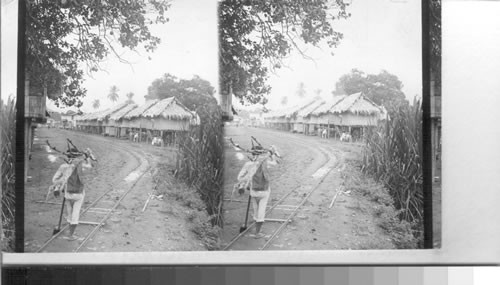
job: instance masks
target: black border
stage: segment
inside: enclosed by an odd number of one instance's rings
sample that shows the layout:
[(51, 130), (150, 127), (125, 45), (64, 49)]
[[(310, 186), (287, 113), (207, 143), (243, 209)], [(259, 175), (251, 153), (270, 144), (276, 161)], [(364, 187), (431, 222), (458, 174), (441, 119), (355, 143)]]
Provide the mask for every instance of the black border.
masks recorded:
[(15, 191), (16, 195), (15, 202), (15, 252), (24, 252), (24, 182), (25, 178), (24, 176), (25, 136), (24, 128), (25, 122), (24, 114), (25, 110), (25, 91), (24, 89), (25, 73), (25, 20), (26, 6), (24, 0), (19, 0), (18, 7), (18, 41), (17, 72), (17, 83), (16, 130), (16, 160), (15, 173), (16, 177), (15, 184)]
[(433, 201), (432, 197), (433, 192), (432, 185), (432, 144), (431, 121), (430, 114), (431, 110), (430, 85), (430, 76), (431, 72), (430, 57), (431, 46), (430, 37), (430, 0), (422, 0), (422, 6), (421, 10), (422, 14), (422, 95), (422, 137), (423, 143), (422, 172), (423, 178), (423, 203), (424, 211), (423, 215), (424, 237), (424, 249), (433, 249)]

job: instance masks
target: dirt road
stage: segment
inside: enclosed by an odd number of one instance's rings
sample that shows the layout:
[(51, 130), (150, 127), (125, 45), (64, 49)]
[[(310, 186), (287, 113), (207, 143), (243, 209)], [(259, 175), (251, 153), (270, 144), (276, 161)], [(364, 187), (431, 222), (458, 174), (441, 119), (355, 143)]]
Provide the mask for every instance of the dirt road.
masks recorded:
[[(379, 225), (381, 221), (376, 212), (379, 203), (370, 199), (355, 189), (348, 189), (352, 184), (341, 186), (348, 179), (362, 175), (352, 162), (360, 159), (361, 145), (353, 143), (343, 143), (333, 140), (259, 128), (226, 126), (224, 135), (247, 148), (251, 147), (250, 136), (255, 136), (264, 146), (276, 145), (284, 158), (280, 164), (271, 169), (271, 196), (267, 208), (279, 203), (265, 218), (270, 220), (264, 223), (262, 230), (267, 236), (261, 239), (254, 239), (245, 234), (230, 246), (229, 250), (255, 250), (259, 249), (282, 250), (360, 249), (390, 249), (395, 247), (390, 237)], [(225, 215), (224, 240), (227, 245), (238, 233), (244, 222), (248, 198), (248, 192), (241, 196), (235, 193), (233, 201), (229, 201), (238, 172), (247, 160), (245, 156), (238, 152), (228, 142), (226, 146), (225, 169)], [(290, 216), (291, 220), (275, 238), (271, 236)], [(297, 211), (293, 209), (307, 197), (307, 199)], [(329, 207), (337, 191), (339, 193), (333, 206)], [(248, 220), (252, 221), (252, 209)], [(291, 192), (284, 200), (280, 199)]]
[[(148, 197), (155, 187), (155, 183), (152, 178), (158, 162), (175, 164), (174, 148), (165, 147), (161, 148), (142, 143), (134, 143), (130, 141), (73, 131), (56, 129), (37, 128), (32, 157), (29, 166), (30, 181), (25, 185), (25, 252), (33, 252), (39, 250), (43, 244), (51, 238), (53, 229), (58, 223), (61, 207), (61, 200), (49, 196), (48, 203), (44, 203), (52, 177), (62, 161), (55, 152), (46, 146), (45, 141), (49, 140), (51, 144), (60, 150), (66, 150), (66, 138), (71, 139), (75, 145), (81, 148), (91, 147), (99, 161), (94, 168), (84, 173), (85, 193), (85, 201), (82, 207), (81, 223), (77, 229), (77, 235), (81, 237), (78, 241), (67, 241), (61, 237), (67, 233), (67, 230), (48, 244), (42, 251), (51, 252), (85, 251), (156, 251), (179, 250), (204, 250), (203, 246), (189, 229), (182, 212), (182, 207), (174, 202), (155, 199), (150, 200), (146, 209), (142, 211)], [(94, 225), (85, 223), (97, 223), (107, 216), (104, 226), (98, 228)], [(94, 233), (88, 241), (83, 238), (95, 229)], [(119, 200), (119, 205), (113, 209)], [(63, 226), (66, 225), (63, 217)], [(99, 202), (93, 203), (100, 198)]]

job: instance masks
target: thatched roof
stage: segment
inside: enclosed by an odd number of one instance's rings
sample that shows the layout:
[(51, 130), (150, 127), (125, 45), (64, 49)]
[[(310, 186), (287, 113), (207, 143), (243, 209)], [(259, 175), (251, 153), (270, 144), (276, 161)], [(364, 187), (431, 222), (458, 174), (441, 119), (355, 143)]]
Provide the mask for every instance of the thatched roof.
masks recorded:
[(291, 108), (293, 109), (289, 110), (289, 113), (284, 117), (289, 118), (290, 118), (297, 115), (299, 112), (308, 107), (316, 102), (316, 100), (312, 100), (304, 104), (300, 105), (295, 108)]
[(315, 116), (321, 115), (325, 113), (329, 112), (329, 110), (341, 100), (345, 98), (347, 96), (341, 95), (343, 96), (335, 96), (321, 105), (310, 113), (312, 115), (317, 115)]
[(189, 120), (195, 117), (193, 113), (179, 102), (175, 97), (171, 97), (164, 99), (153, 105), (141, 115), (146, 118), (162, 117), (166, 119), (177, 120)]
[(71, 110), (69, 110), (64, 113), (61, 114), (65, 116), (70, 116), (77, 115), (78, 113), (78, 112)]
[(125, 116), (127, 114), (136, 108), (137, 108), (137, 104), (129, 104), (120, 110), (110, 115), (109, 119), (112, 120), (119, 120)]
[(275, 118), (284, 117), (291, 113), (292, 113), (300, 106), (295, 105), (294, 106), (283, 109), (275, 110), (271, 111), (264, 116), (264, 117), (269, 118)]
[(159, 100), (155, 100), (150, 100), (146, 101), (146, 103), (134, 109), (125, 115), (123, 118), (127, 119), (131, 119), (142, 116), (142, 114), (150, 108), (155, 104), (159, 102)]
[(312, 102), (312, 103), (300, 110), (297, 114), (298, 117), (306, 117), (325, 103), (325, 101), (321, 99), (319, 99)]
[(95, 120), (105, 112), (106, 112), (110, 109), (105, 109), (107, 110), (103, 110), (95, 112), (82, 115), (78, 120), (86, 121)]
[(279, 110), (276, 110), (268, 113), (263, 116), (266, 118), (278, 118), (283, 117), (287, 118), (287, 119), (297, 115), (300, 116), (306, 116), (302, 114), (308, 113), (307, 114), (318, 107), (322, 101), (322, 100), (317, 99), (313, 99), (305, 103), (306, 104), (295, 105), (291, 107)]
[(124, 102), (112, 108), (106, 110), (97, 116), (97, 120), (99, 121), (106, 120), (108, 117), (122, 109), (128, 105), (128, 103)]
[(358, 93), (352, 94), (346, 97), (331, 108), (329, 112), (335, 114), (339, 114), (349, 112), (355, 114), (369, 115), (376, 114), (380, 114), (382, 111), (381, 107), (377, 105), (367, 98), (360, 92)]

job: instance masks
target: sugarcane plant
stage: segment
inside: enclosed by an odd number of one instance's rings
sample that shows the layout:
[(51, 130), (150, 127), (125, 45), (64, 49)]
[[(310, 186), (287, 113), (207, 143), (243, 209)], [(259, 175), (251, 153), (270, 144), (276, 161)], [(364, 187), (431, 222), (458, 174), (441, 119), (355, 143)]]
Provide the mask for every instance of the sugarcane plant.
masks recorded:
[(0, 167), (1, 175), (1, 183), (0, 187), (1, 193), (1, 229), (2, 251), (12, 251), (15, 238), (14, 224), (15, 212), (15, 167), (16, 141), (15, 137), (16, 131), (16, 103), (14, 98), (10, 98), (4, 104), (4, 100), (0, 100), (0, 147), (1, 163)]
[(176, 162), (175, 177), (183, 181), (189, 186), (194, 188), (204, 202), (212, 225), (222, 227), (223, 225), (223, 183), (224, 151), (223, 138), (222, 117), (220, 108), (216, 108), (209, 106), (202, 106), (196, 111), (202, 119), (199, 125), (194, 125), (182, 135), (178, 136), (178, 149)]
[(421, 223), (423, 215), (423, 189), (422, 183), (423, 179), (422, 162), (423, 143), (422, 140), (422, 111), (420, 101), (415, 99), (412, 105), (400, 107), (397, 111), (392, 113), (390, 120), (386, 120), (382, 125), (368, 133), (363, 158), (363, 171), (371, 175), (378, 180), (382, 182), (389, 191), (394, 200), (396, 208), (400, 211), (400, 219), (410, 222)]

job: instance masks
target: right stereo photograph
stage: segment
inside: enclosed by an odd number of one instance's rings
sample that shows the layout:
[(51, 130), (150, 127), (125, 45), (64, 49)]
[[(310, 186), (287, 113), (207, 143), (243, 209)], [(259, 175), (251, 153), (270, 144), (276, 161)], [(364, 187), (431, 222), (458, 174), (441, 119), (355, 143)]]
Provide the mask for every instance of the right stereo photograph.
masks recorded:
[(430, 1), (424, 10), (420, 1), (326, 1), (219, 1), (220, 102), (224, 115), (224, 223), (221, 236), (221, 250), (344, 250), (441, 248), (441, 243), (441, 87), (441, 1)]

